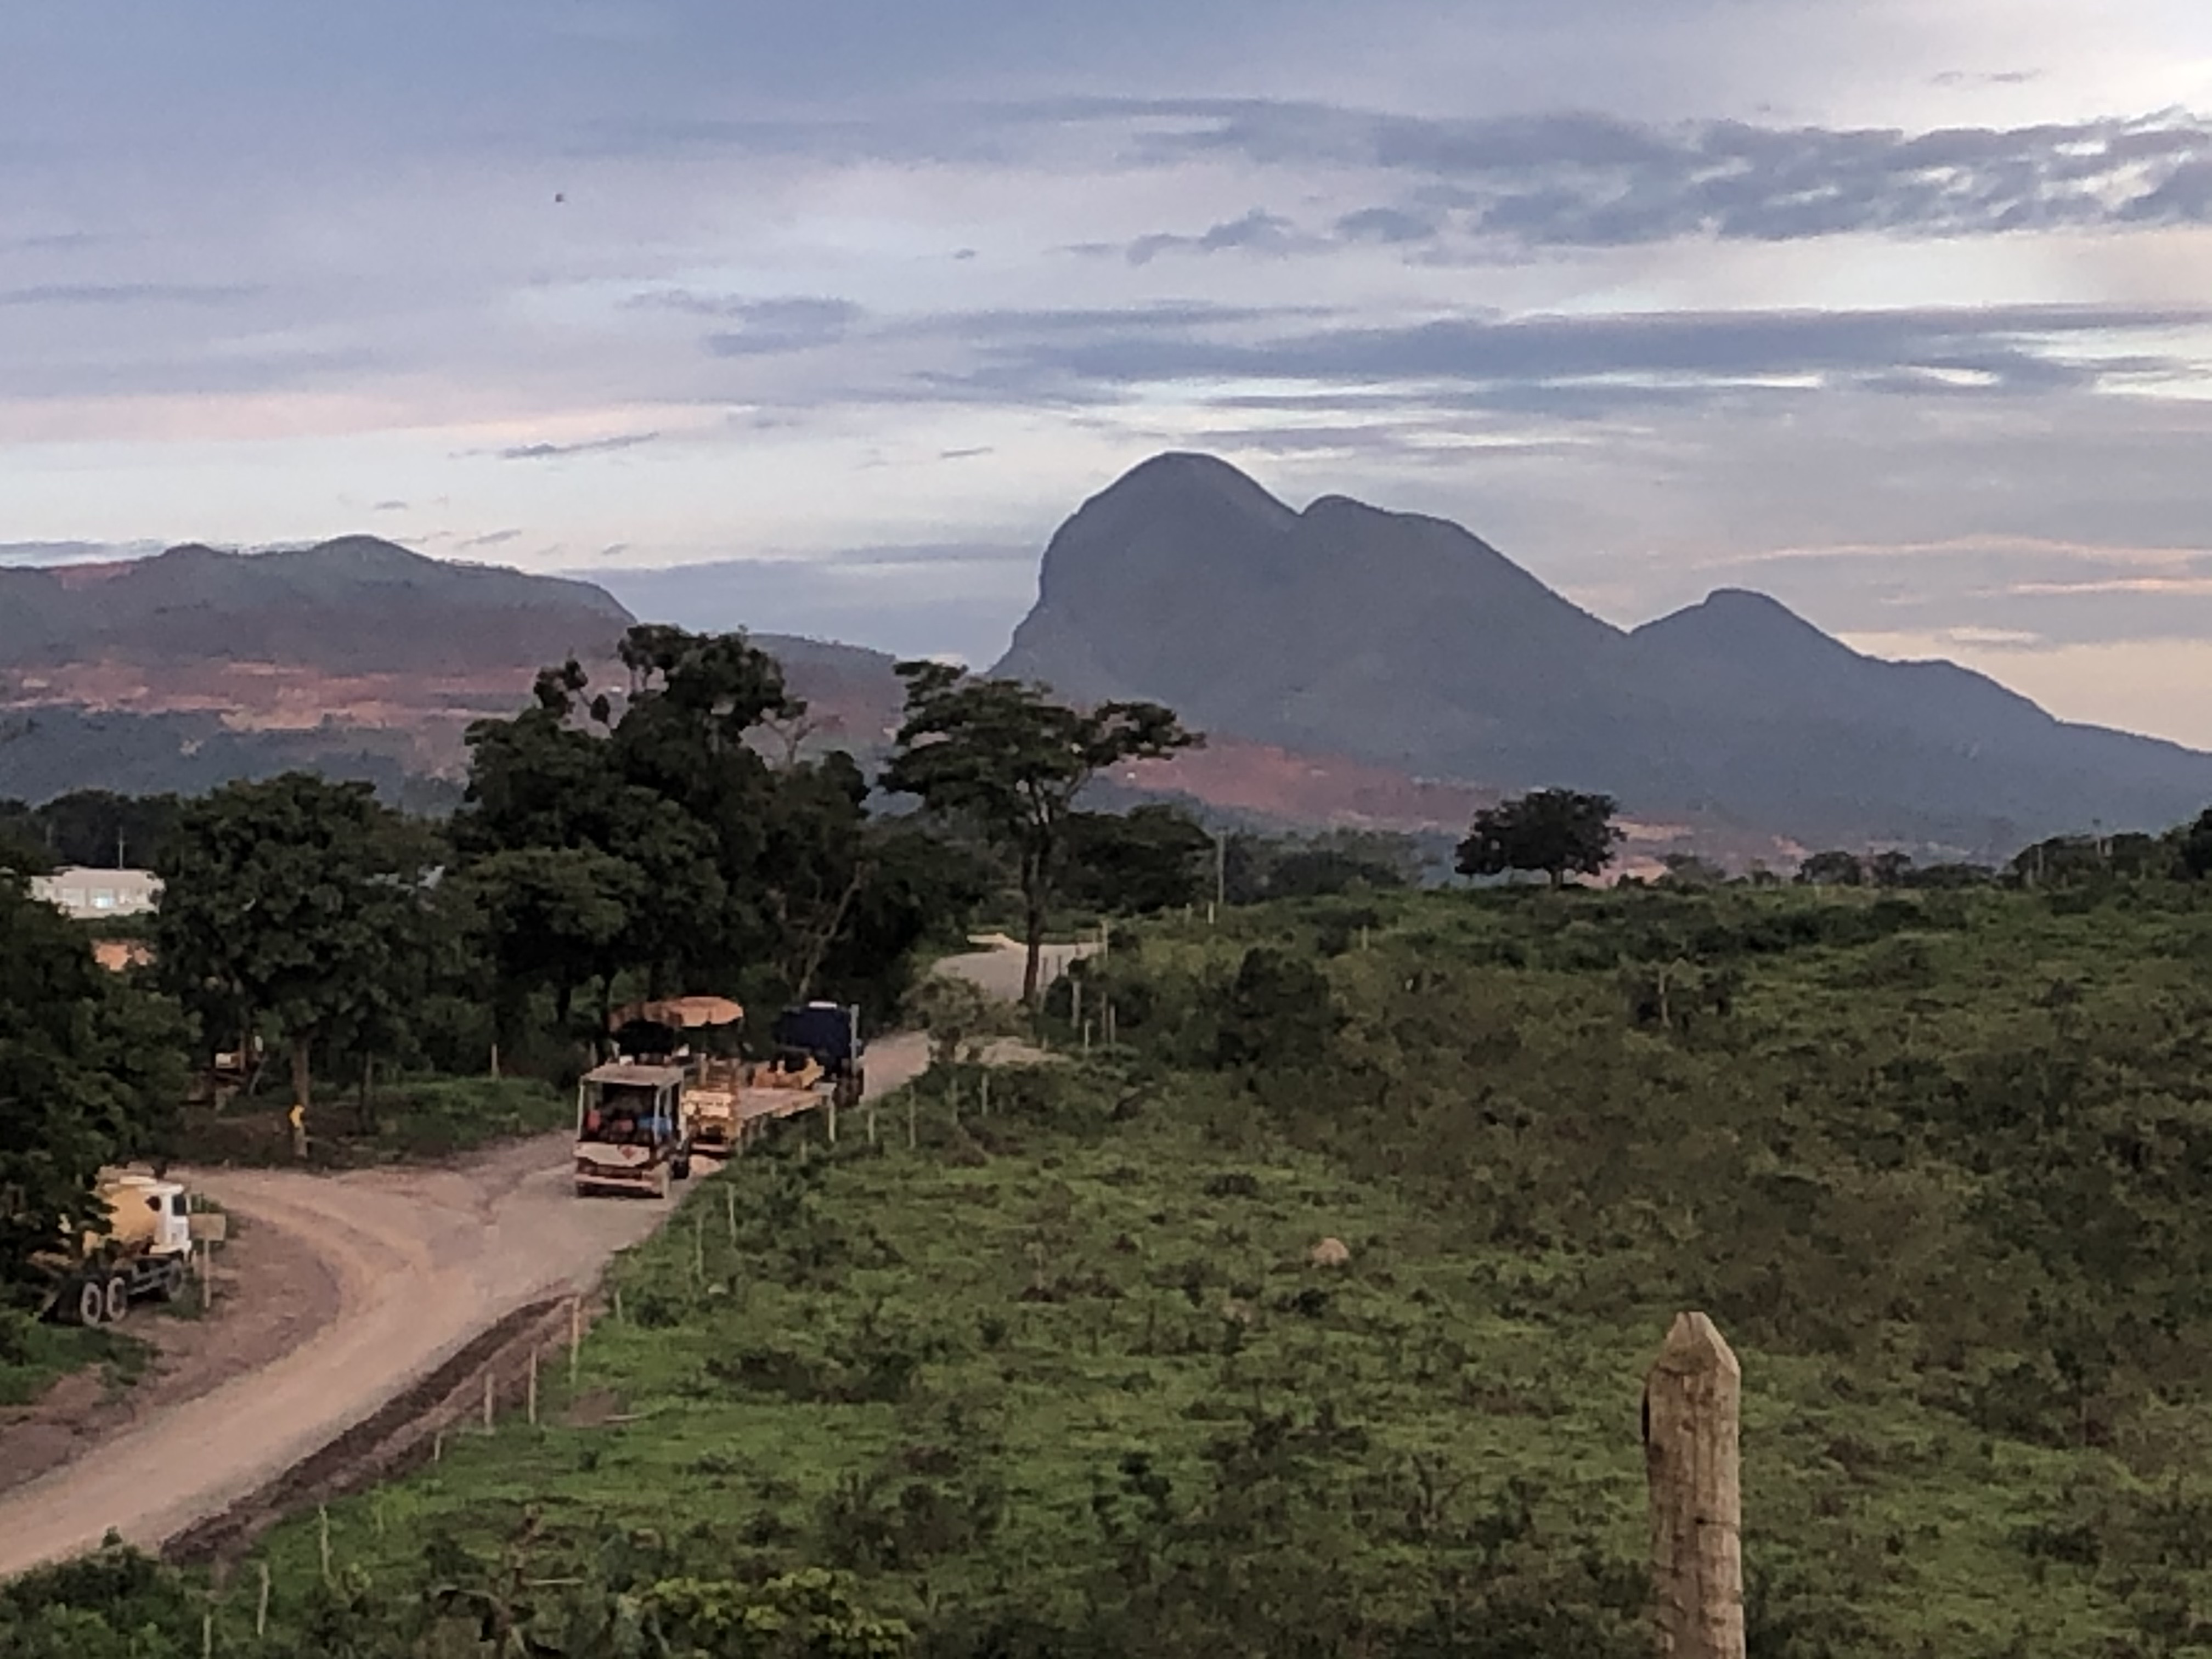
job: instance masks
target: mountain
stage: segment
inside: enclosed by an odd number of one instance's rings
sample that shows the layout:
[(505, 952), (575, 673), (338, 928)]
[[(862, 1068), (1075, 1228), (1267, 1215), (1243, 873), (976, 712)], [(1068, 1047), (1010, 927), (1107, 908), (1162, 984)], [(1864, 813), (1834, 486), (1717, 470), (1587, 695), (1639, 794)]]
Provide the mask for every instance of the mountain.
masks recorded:
[(1696, 814), (1820, 843), (1889, 839), (1992, 854), (2051, 833), (2172, 823), (2212, 800), (2212, 757), (2169, 743), (2062, 722), (1991, 680), (1947, 663), (1893, 663), (1862, 656), (1765, 596), (1733, 590), (1630, 632), (1581, 610), (1459, 526), (1328, 495), (1295, 511), (1224, 461), (1170, 453), (1143, 464), (1081, 507), (1051, 539), (1042, 566), (1039, 598), (994, 672), (1042, 680), (1081, 700), (1140, 696), (1168, 702), (1199, 727), (1297, 751), (1330, 752), (1410, 772), (1510, 789), (1556, 784), (1609, 791), (1636, 814)]
[[(465, 772), (466, 725), (523, 707), (538, 668), (575, 656), (603, 683), (621, 678), (613, 649), (635, 616), (591, 583), (436, 560), (374, 538), (353, 536), (295, 550), (242, 555), (189, 544), (144, 559), (0, 571), (0, 796), (40, 800), (75, 789), (195, 793), (228, 781), (301, 767), (375, 783), (389, 798), (426, 807), (452, 805)], [(811, 744), (879, 749), (898, 721), (902, 691), (888, 654), (811, 639), (757, 634), (755, 641), (782, 661), (791, 688), (811, 705), (805, 736)]]
[(374, 538), (356, 535), (295, 550), (242, 555), (188, 544), (140, 561), (0, 570), (0, 667), (13, 671), (113, 658), (147, 665), (229, 661), (308, 665), (326, 672), (473, 673), (489, 649), (495, 660), (547, 662), (580, 650), (602, 651), (629, 622), (629, 613), (601, 590), (582, 582), (534, 576), (504, 568), (444, 562)]

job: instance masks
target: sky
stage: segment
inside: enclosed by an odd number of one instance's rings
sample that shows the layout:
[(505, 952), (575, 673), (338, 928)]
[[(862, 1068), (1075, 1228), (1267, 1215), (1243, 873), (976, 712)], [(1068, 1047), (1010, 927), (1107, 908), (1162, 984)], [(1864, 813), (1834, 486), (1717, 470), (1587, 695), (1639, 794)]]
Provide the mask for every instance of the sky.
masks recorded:
[(1218, 453), (1296, 505), (1328, 492), (1454, 518), (1599, 615), (1631, 625), (1729, 586), (1759, 587), (1865, 649), (1978, 666), (2062, 713), (2212, 745), (2212, 10), (2200, 0), (398, 0), (343, 9), (275, 0), (0, 0), (0, 560), (48, 560), (191, 539), (251, 547), (368, 531), (436, 555), (592, 575), (694, 626), (750, 625), (989, 662), (1035, 593), (1036, 555), (1059, 520), (1130, 465), (1165, 447)]

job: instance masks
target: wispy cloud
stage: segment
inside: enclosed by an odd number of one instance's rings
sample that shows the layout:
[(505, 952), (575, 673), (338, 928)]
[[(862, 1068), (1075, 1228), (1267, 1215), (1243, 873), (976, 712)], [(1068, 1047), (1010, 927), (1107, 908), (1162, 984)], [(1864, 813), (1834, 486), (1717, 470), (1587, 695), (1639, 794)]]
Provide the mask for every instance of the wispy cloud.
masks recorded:
[(167, 306), (230, 306), (253, 300), (263, 292), (259, 288), (246, 286), (147, 283), (52, 283), (0, 289), (0, 307), (136, 307)]
[(658, 431), (620, 434), (568, 443), (537, 442), (498, 450), (498, 458), (504, 460), (535, 460), (616, 453), (656, 442), (661, 435)]
[(2212, 222), (2212, 122), (2185, 113), (2012, 128), (1885, 129), (1783, 127), (1729, 120), (1658, 125), (1579, 112), (1480, 119), (1432, 118), (1332, 106), (1257, 101), (1156, 106), (1166, 128), (1145, 133), (1134, 154), (1155, 166), (1211, 157), (1301, 176), (1323, 170), (1407, 182), (1401, 196), (1305, 225), (1265, 209), (1197, 233), (1158, 230), (1121, 245), (1133, 262), (1170, 253), (1316, 252), (1354, 241), (1457, 246), (1467, 253), (1516, 247), (1602, 248), (1698, 239), (1778, 242), (1868, 233), (1929, 240), (2057, 229), (2142, 228)]

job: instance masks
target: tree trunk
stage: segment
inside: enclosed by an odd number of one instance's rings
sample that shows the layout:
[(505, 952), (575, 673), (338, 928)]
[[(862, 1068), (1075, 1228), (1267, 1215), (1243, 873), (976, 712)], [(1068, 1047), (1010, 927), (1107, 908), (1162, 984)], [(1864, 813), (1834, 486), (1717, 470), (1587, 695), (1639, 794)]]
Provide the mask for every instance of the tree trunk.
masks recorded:
[(568, 1037), (574, 988), (565, 977), (556, 988), (556, 1030), (564, 1042)]
[(1025, 929), (1025, 957), (1022, 997), (1024, 1005), (1033, 1010), (1039, 1005), (1041, 956), (1047, 921), (1047, 911), (1041, 877), (1034, 876), (1024, 883), (1026, 904)]
[(364, 1054), (360, 1080), (357, 1103), (357, 1121), (360, 1133), (372, 1137), (378, 1132), (374, 1104), (374, 1057)]
[(290, 1067), (295, 1104), (305, 1108), (311, 1104), (310, 1035), (295, 1032), (290, 1038)]

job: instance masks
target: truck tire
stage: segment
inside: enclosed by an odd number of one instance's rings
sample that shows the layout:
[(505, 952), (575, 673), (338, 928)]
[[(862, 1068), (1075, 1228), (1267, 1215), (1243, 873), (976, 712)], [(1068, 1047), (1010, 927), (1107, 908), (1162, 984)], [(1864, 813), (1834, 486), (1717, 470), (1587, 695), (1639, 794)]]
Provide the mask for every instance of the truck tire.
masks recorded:
[(162, 1301), (173, 1303), (181, 1296), (187, 1284), (188, 1273), (183, 1259), (173, 1257), (165, 1263), (158, 1283), (156, 1293)]
[(68, 1310), (77, 1324), (88, 1328), (95, 1328), (106, 1322), (106, 1303), (105, 1288), (101, 1281), (94, 1279), (87, 1279), (76, 1283)]
[(105, 1317), (108, 1323), (119, 1322), (127, 1317), (131, 1305), (130, 1281), (127, 1275), (118, 1273), (109, 1276), (105, 1282), (103, 1295)]
[(690, 1156), (687, 1154), (675, 1159), (671, 1165), (673, 1180), (679, 1182), (688, 1181), (693, 1174)]

